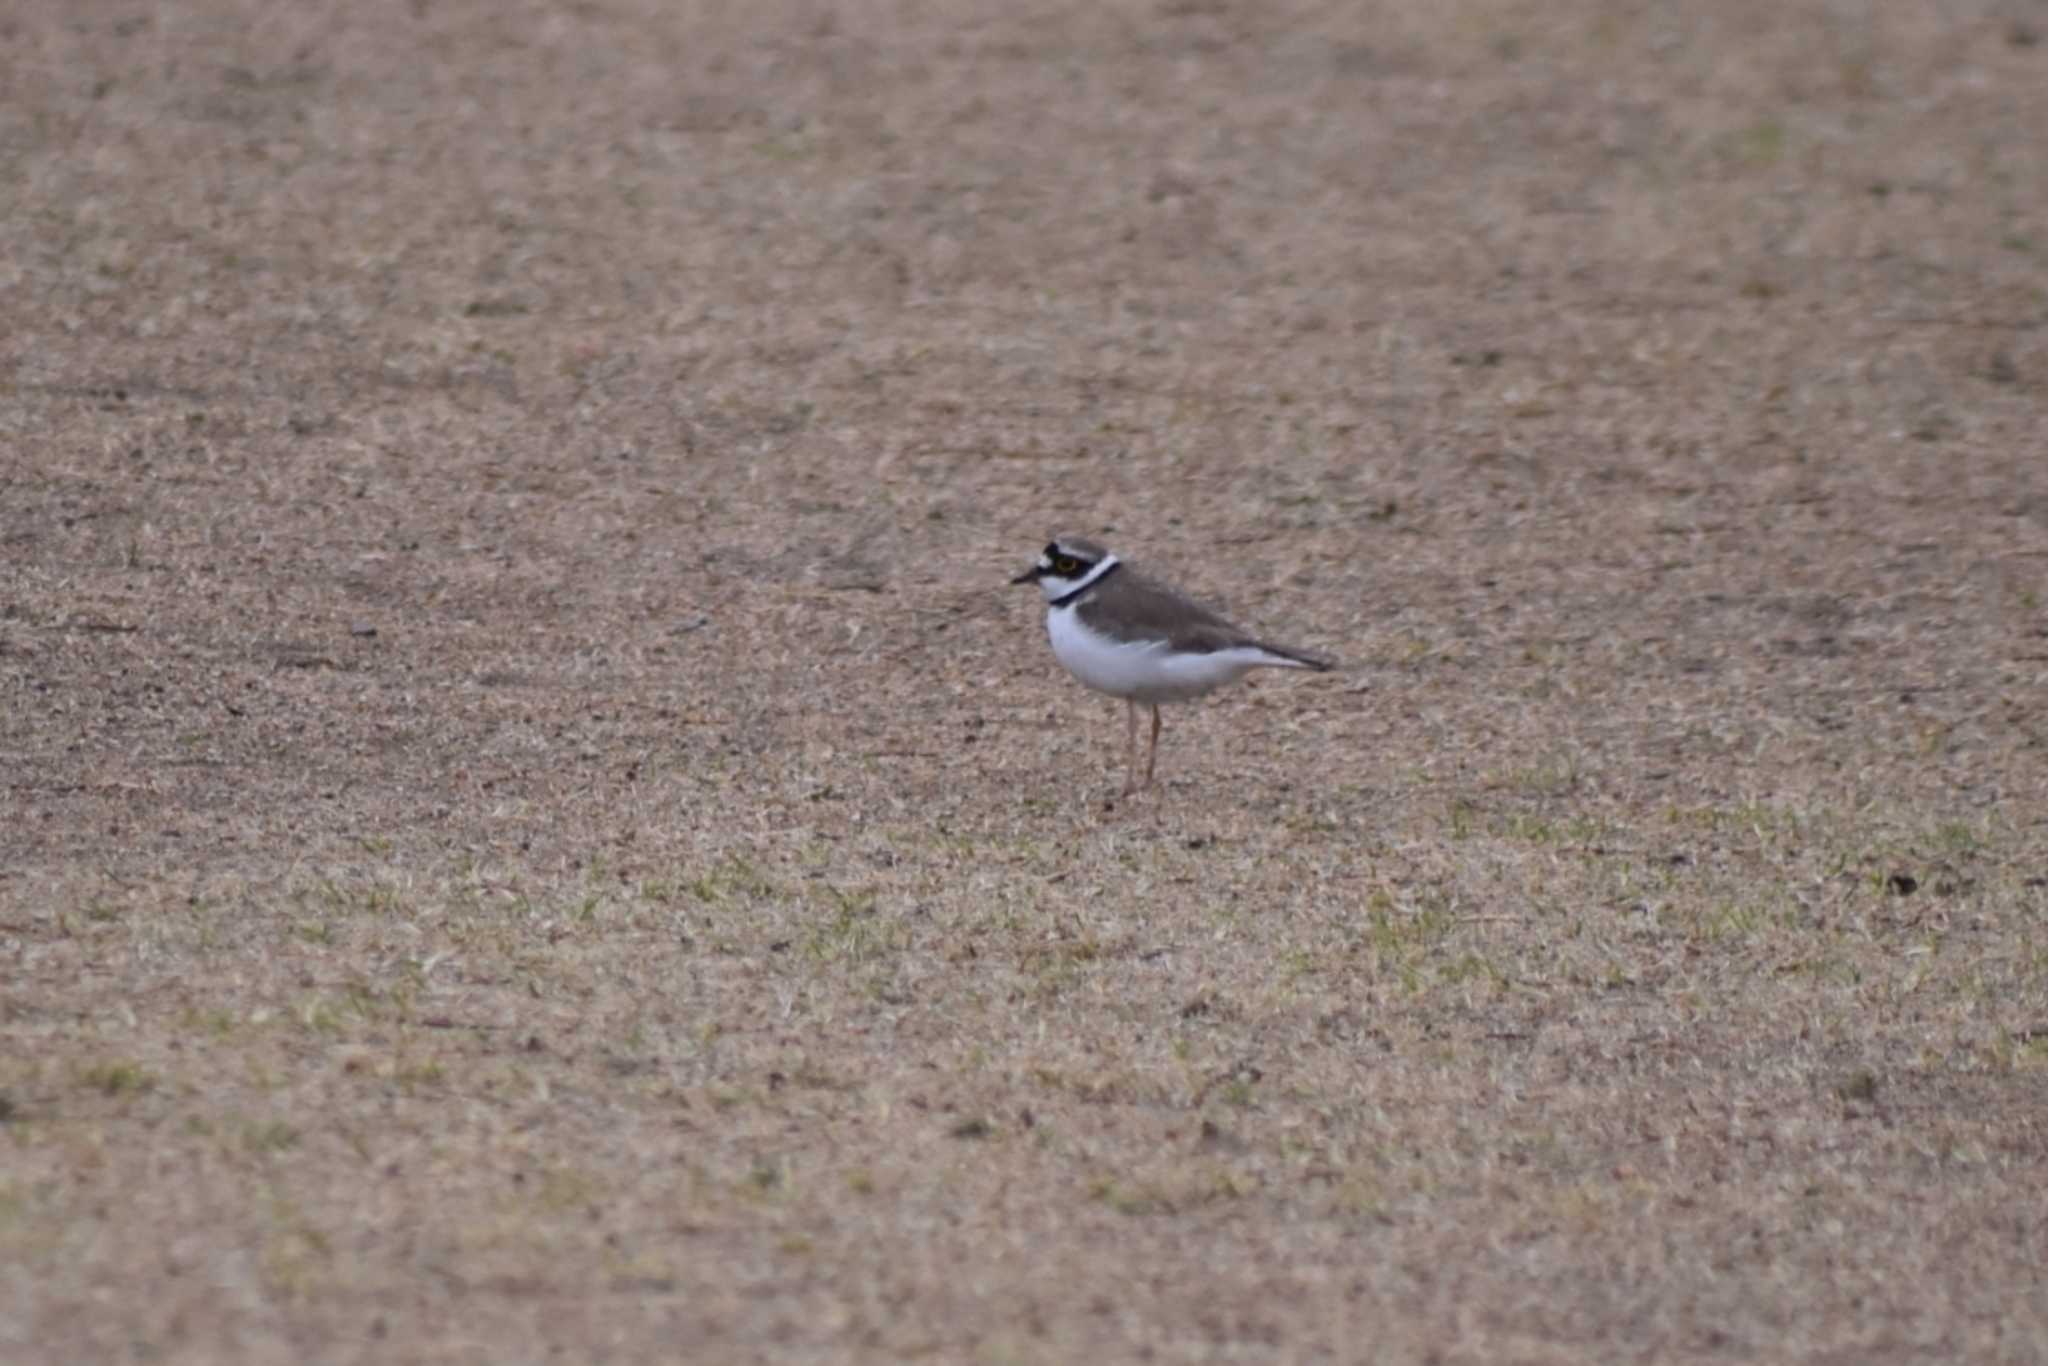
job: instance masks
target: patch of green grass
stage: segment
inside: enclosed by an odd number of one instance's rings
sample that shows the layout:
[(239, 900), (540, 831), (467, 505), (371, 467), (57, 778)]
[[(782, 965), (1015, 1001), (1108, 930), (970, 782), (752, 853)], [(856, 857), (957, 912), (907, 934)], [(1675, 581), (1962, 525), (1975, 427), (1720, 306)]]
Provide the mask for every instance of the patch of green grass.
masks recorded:
[(437, 1059), (409, 1059), (399, 1063), (394, 1071), (394, 1079), (398, 1085), (408, 1091), (426, 1087), (438, 1087), (446, 1081), (446, 1067)]
[(1443, 967), (1438, 974), (1439, 980), (1448, 985), (1477, 981), (1502, 988), (1510, 984), (1508, 976), (1489, 960), (1474, 952), (1466, 952)]
[(1250, 1175), (1225, 1166), (1217, 1166), (1204, 1173), (1203, 1178), (1207, 1196), (1213, 1200), (1236, 1200), (1245, 1198), (1256, 1193), (1259, 1187), (1258, 1181)]
[(119, 1096), (140, 1094), (153, 1089), (158, 1080), (138, 1063), (121, 1060), (106, 1060), (87, 1064), (79, 1068), (77, 1078), (81, 1084), (109, 1096)]
[(1771, 936), (1800, 930), (1805, 913), (1794, 901), (1776, 904), (1767, 901), (1733, 898), (1721, 900), (1703, 908), (1664, 907), (1659, 914), (1659, 920), (1699, 943), (1713, 944)]
[(705, 906), (718, 907), (735, 902), (750, 902), (775, 896), (778, 885), (747, 860), (737, 855), (728, 855), (711, 869), (683, 882), (683, 888)]
[(1666, 825), (1690, 828), (1717, 835), (1748, 835), (1764, 848), (1812, 842), (1810, 819), (1789, 808), (1749, 798), (1722, 805), (1685, 806), (1674, 803), (1663, 808), (1662, 816)]
[(1863, 972), (1853, 961), (1834, 954), (1825, 954), (1818, 956), (1806, 956), (1780, 966), (1777, 971), (1790, 975), (1803, 975), (1817, 982), (1849, 987), (1859, 985), (1863, 980)]
[(367, 915), (385, 916), (402, 915), (405, 909), (399, 889), (383, 882), (345, 882), (323, 874), (316, 878), (311, 887), (298, 890), (295, 899), (302, 904), (310, 902), (336, 915), (353, 917)]
[(288, 1299), (304, 1299), (316, 1294), (322, 1287), (333, 1262), (333, 1250), (330, 1238), (301, 1215), (287, 1202), (279, 1201), (273, 1213), (273, 1226), (264, 1239), (260, 1259), (262, 1274), (273, 1293)]
[(829, 918), (812, 924), (805, 936), (805, 951), (819, 962), (862, 965), (902, 952), (909, 944), (909, 930), (900, 920), (880, 915), (875, 908), (876, 894), (870, 891), (851, 893), (827, 886), (825, 890), (833, 908)]
[(240, 1143), (246, 1151), (258, 1155), (269, 1155), (285, 1151), (297, 1146), (301, 1135), (296, 1128), (280, 1118), (249, 1123), (241, 1128)]
[(1750, 169), (1763, 169), (1773, 166), (1783, 158), (1787, 149), (1788, 135), (1784, 123), (1766, 116), (1727, 136), (1722, 149), (1731, 159)]
[(1582, 777), (1577, 754), (1561, 754), (1497, 775), (1490, 785), (1534, 796), (1561, 797), (1571, 795), (1578, 790)]
[(1280, 956), (1279, 973), (1283, 980), (1296, 981), (1316, 975), (1322, 964), (1322, 956), (1308, 948), (1294, 948), (1286, 951)]
[(1088, 1183), (1088, 1197), (1107, 1206), (1118, 1213), (1134, 1216), (1168, 1212), (1167, 1206), (1158, 1193), (1147, 1188), (1104, 1177)]
[(545, 1168), (536, 1179), (524, 1183), (534, 1204), (543, 1211), (561, 1213), (594, 1207), (606, 1193), (604, 1183), (594, 1174), (563, 1164)]
[(1032, 1082), (1046, 1089), (1056, 1091), (1065, 1091), (1069, 1089), (1069, 1082), (1065, 1074), (1054, 1068), (1042, 1065), (1033, 1065), (1026, 1074)]
[(1426, 951), (1444, 938), (1452, 928), (1452, 919), (1447, 908), (1435, 902), (1412, 909), (1397, 908), (1383, 892), (1369, 902), (1365, 936), (1367, 944), (1378, 954), (1402, 958)]
[(1503, 819), (1499, 833), (1506, 838), (1537, 844), (1550, 844), (1559, 840), (1560, 832), (1550, 821), (1529, 812), (1514, 812)]
[(1976, 853), (1985, 847), (1985, 841), (1976, 828), (1965, 821), (1950, 821), (1938, 825), (1933, 832), (1933, 841), (1936, 848), (1946, 853), (1957, 855)]
[(1357, 1218), (1382, 1219), (1386, 1217), (1388, 1206), (1386, 1194), (1380, 1184), (1370, 1177), (1354, 1173), (1344, 1177), (1336, 1186), (1330, 1196), (1331, 1205), (1338, 1214)]
[(327, 1035), (339, 1035), (344, 1028), (340, 1009), (327, 996), (316, 993), (302, 998), (294, 1009), (294, 1016), (303, 1028), (313, 1033)]
[(240, 1022), (234, 1011), (218, 1008), (189, 1008), (180, 1013), (178, 1021), (181, 1028), (190, 1032), (203, 1033), (216, 1040), (228, 1038), (234, 1032)]
[(758, 1159), (749, 1166), (740, 1184), (741, 1193), (760, 1198), (781, 1194), (787, 1189), (788, 1177), (783, 1164), (769, 1159)]

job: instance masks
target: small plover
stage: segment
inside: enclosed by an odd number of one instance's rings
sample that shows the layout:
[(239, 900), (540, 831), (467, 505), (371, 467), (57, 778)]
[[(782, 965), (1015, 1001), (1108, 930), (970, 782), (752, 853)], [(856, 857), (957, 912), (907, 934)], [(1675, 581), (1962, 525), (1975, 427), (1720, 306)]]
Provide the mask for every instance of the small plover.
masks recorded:
[[(1127, 796), (1151, 784), (1161, 723), (1159, 703), (1194, 700), (1260, 666), (1328, 671), (1335, 663), (1304, 651), (1259, 640), (1171, 588), (1142, 576), (1103, 546), (1079, 537), (1061, 536), (1047, 545), (1033, 566), (1012, 580), (1012, 584), (1037, 583), (1047, 602), (1047, 630), (1055, 657), (1087, 687), (1125, 700), (1127, 708)], [(1137, 710), (1142, 703), (1151, 708), (1151, 730), (1141, 781), (1137, 764)]]

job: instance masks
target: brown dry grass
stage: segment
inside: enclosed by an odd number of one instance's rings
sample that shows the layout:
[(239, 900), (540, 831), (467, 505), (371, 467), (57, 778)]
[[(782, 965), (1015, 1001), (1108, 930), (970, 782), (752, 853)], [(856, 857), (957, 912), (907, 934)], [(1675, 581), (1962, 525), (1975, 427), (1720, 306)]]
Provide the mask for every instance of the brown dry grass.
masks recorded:
[[(2048, 487), (2048, 18), (2036, 3), (1278, 5), (1216, 0), (1068, 5), (265, 4), (194, 0), (0, 12), (0, 690), (0, 1355), (9, 1360), (743, 1360), (2024, 1361), (2048, 1356), (2048, 751)], [(1265, 679), (1171, 718), (1159, 794), (1110, 812), (1121, 718), (1054, 670), (1033, 598), (1000, 585), (1053, 528), (1102, 532), (1253, 621), (1351, 662), (1331, 679)]]

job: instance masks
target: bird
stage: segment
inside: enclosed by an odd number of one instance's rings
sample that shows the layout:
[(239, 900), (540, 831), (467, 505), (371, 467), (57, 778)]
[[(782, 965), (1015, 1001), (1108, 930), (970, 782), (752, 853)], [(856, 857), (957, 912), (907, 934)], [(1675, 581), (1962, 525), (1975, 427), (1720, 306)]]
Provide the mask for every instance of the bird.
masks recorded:
[[(1104, 546), (1083, 537), (1060, 535), (1049, 541), (1032, 566), (1011, 580), (1012, 585), (1036, 583), (1047, 602), (1046, 626), (1054, 656), (1086, 687), (1125, 700), (1127, 717), (1127, 774), (1122, 796), (1129, 797), (1152, 784), (1161, 724), (1160, 704), (1196, 699), (1260, 666), (1326, 672), (1338, 666), (1332, 659), (1254, 637), (1173, 588), (1141, 574)], [(1137, 763), (1137, 730), (1140, 705), (1151, 708), (1150, 736), (1141, 781)]]

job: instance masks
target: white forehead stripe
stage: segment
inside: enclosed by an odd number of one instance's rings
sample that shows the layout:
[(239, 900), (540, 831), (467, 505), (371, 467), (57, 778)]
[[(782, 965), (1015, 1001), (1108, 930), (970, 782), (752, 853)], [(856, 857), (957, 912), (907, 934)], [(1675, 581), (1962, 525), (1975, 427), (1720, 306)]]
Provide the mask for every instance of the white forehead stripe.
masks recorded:
[(1075, 591), (1087, 587), (1101, 578), (1120, 563), (1115, 555), (1111, 553), (1106, 555), (1081, 578), (1075, 582), (1069, 591)]

